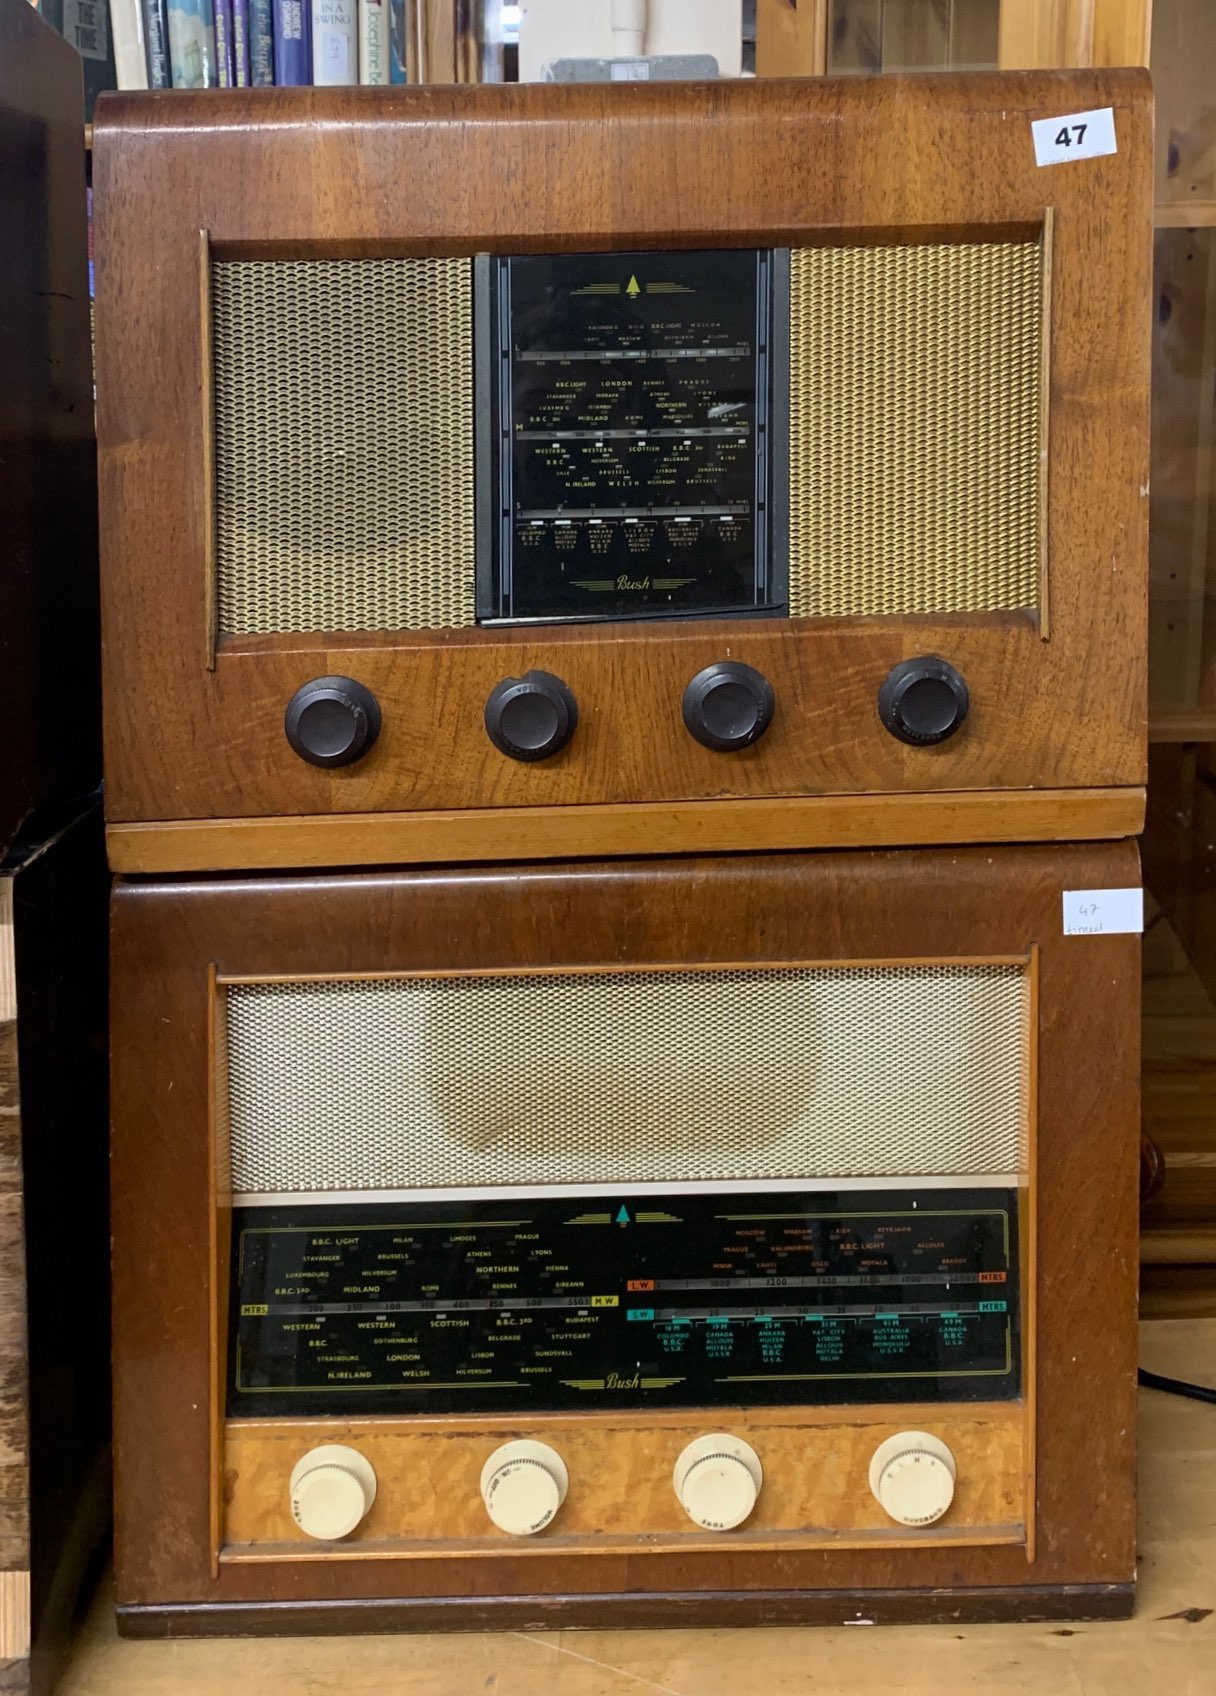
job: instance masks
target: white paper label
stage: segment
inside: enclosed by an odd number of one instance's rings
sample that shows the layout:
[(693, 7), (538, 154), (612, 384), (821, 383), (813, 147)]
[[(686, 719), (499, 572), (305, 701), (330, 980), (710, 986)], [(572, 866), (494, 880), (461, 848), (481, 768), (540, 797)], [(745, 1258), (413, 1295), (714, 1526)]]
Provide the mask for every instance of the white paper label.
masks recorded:
[(348, 44), (345, 34), (337, 32), (325, 32), (322, 37), (322, 61), (327, 71), (336, 79), (345, 77), (348, 73), (349, 58), (348, 53)]
[(1108, 107), (1031, 122), (1036, 160), (1039, 167), (1109, 155), (1117, 152), (1113, 109)]
[(649, 61), (645, 59), (626, 59), (613, 61), (610, 66), (610, 80), (615, 81), (640, 80), (650, 80), (650, 68)]
[(1139, 887), (1128, 888), (1063, 891), (1063, 930), (1065, 935), (1140, 934), (1143, 930), (1143, 890)]

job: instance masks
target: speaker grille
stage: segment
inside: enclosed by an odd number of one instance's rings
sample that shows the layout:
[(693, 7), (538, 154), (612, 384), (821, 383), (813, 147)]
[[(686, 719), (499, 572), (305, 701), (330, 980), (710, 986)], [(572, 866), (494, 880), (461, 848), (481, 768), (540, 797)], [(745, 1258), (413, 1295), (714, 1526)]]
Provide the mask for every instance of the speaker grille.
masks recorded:
[(1026, 1109), (1027, 982), (1021, 967), (902, 966), (606, 972), (233, 986), (226, 991), (233, 1188), (240, 1192), (771, 1178), (974, 1173), (1016, 1170)]
[(795, 616), (978, 612), (1034, 607), (1040, 596), (1039, 493), (1043, 256), (1039, 242), (803, 249), (791, 256), (790, 611)]
[(216, 486), (215, 541), (219, 631), (223, 634), (447, 628), (474, 622), (473, 390), (470, 262), (459, 258), (343, 261), (216, 262), (212, 271)]

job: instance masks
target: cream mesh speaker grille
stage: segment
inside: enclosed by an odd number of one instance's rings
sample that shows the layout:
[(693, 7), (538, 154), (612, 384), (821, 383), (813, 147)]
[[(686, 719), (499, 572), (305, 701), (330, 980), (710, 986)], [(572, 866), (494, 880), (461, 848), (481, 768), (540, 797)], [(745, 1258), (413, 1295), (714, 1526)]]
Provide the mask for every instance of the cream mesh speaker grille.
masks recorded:
[(974, 612), (1035, 607), (1040, 599), (1039, 503), (1043, 253), (1037, 242), (804, 249), (791, 255), (790, 611), (793, 616)]
[(239, 1192), (586, 1183), (997, 1172), (1016, 1170), (1024, 1112), (1028, 983), (1016, 966), (750, 968), (291, 983), (227, 988), (232, 1185)]
[(474, 543), (472, 281), (469, 260), (419, 259), (215, 263), (212, 272), (216, 485), (215, 540), (218, 627), (222, 634), (447, 628), (474, 622)]

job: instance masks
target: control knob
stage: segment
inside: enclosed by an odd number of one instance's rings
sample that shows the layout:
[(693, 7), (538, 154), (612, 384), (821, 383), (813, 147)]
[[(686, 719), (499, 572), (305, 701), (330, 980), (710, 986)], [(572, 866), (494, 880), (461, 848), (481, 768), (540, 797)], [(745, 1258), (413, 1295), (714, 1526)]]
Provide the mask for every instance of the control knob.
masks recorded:
[(879, 690), (878, 703), (880, 719), (887, 730), (903, 742), (916, 746), (929, 746), (945, 741), (961, 727), (969, 711), (969, 693), (965, 680), (957, 669), (939, 656), (929, 655), (903, 661), (892, 669)]
[(887, 1439), (876, 1450), (870, 1463), (869, 1480), (871, 1491), (890, 1518), (900, 1525), (922, 1526), (934, 1523), (946, 1513), (953, 1499), (956, 1476), (956, 1465), (952, 1452), (940, 1438), (922, 1432), (901, 1432)]
[(540, 670), (530, 670), (522, 678), (505, 678), (495, 685), (486, 702), (484, 714), (486, 730), (493, 744), (510, 758), (525, 762), (539, 761), (556, 754), (569, 743), (577, 726), (578, 712), (576, 699), (565, 683), (553, 674)]
[(325, 676), (306, 683), (292, 696), (285, 713), (285, 733), (290, 746), (303, 760), (320, 767), (333, 768), (350, 764), (368, 752), (376, 740), (381, 726), (381, 712), (375, 696), (362, 684), (345, 676)]
[(480, 1490), (489, 1517), (500, 1530), (516, 1536), (534, 1535), (549, 1526), (565, 1499), (568, 1488), (568, 1472), (562, 1457), (550, 1446), (534, 1440), (520, 1439), (501, 1445), (486, 1461), (481, 1471)]
[(762, 1467), (758, 1455), (745, 1441), (724, 1433), (715, 1433), (698, 1437), (682, 1451), (674, 1467), (673, 1484), (678, 1500), (691, 1520), (704, 1530), (730, 1531), (744, 1522), (753, 1510), (763, 1481)]
[(306, 1453), (293, 1468), (290, 1481), (291, 1512), (295, 1522), (308, 1536), (324, 1541), (334, 1541), (348, 1536), (366, 1516), (375, 1501), (378, 1483), (372, 1466), (360, 1452), (345, 1445), (322, 1445)]
[(768, 680), (755, 668), (738, 661), (722, 661), (704, 668), (687, 685), (683, 699), (683, 719), (688, 732), (701, 744), (716, 751), (733, 751), (752, 745), (765, 733), (772, 719), (774, 708), (774, 693)]

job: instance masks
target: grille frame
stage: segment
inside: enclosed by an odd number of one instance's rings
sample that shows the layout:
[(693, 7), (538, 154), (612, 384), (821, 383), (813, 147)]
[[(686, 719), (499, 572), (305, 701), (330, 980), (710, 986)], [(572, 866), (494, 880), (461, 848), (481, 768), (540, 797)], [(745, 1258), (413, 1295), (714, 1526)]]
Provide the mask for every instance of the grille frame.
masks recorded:
[[(836, 242), (792, 248), (790, 268), (789, 616), (795, 618), (991, 615), (1006, 612), (1037, 612), (1046, 635), (1048, 572), (1046, 519), (1052, 221), (1049, 214), (1037, 233), (994, 239), (892, 243)], [(965, 472), (980, 464), (982, 501), (971, 500)], [(861, 303), (843, 328), (837, 310), (842, 300)], [(1011, 475), (1007, 436), (1016, 438), (1016, 466)], [(975, 343), (973, 358), (965, 357), (968, 335)]]
[(256, 259), (211, 255), (208, 263), (211, 540), (215, 632), (219, 640), (285, 634), (376, 634), (470, 628), (476, 623), (474, 260), (462, 257)]
[[(408, 1192), (420, 1194), (560, 1188), (619, 1188), (623, 1184), (655, 1186), (704, 1181), (717, 1184), (852, 1179), (954, 1178), (1027, 1171), (1035, 1116), (1037, 965), (1031, 955), (932, 959), (739, 962), (723, 965), (709, 962), (423, 970), (371, 973), (296, 974), (272, 977), (225, 975), (215, 979), (221, 1012), (221, 1080), (216, 1099), (224, 1120), (223, 1147), (232, 1191), (247, 1198), (275, 1194)], [(395, 986), (516, 985), (522, 980), (548, 985), (555, 981), (734, 978), (839, 980), (843, 975), (944, 974), (952, 981), (987, 974), (987, 981), (1001, 980), (1019, 1001), (1016, 1018), (1010, 1023), (1003, 1090), (1017, 1093), (1001, 1142), (990, 1136), (986, 1155), (952, 1145), (949, 1157), (927, 1162), (908, 1159), (906, 1150), (894, 1159), (884, 1141), (881, 1159), (870, 1132), (870, 1153), (859, 1164), (768, 1164), (761, 1170), (745, 1162), (710, 1170), (699, 1152), (693, 1165), (638, 1168), (633, 1156), (627, 1169), (574, 1174), (548, 1166), (520, 1171), (515, 1157), (492, 1150), (491, 1159), (510, 1160), (510, 1170), (466, 1170), (485, 1150), (464, 1148), (465, 1170), (455, 1177), (449, 1168), (430, 1172), (425, 1183), (384, 1168), (369, 1180), (363, 1163), (343, 1176), (333, 1165), (301, 1182), (299, 1169), (259, 1167), (260, 1177), (254, 1181), (235, 1099), (233, 1051), (234, 998), (300, 991), (306, 996), (391, 990)], [(477, 1025), (477, 1046), (484, 1047), (485, 1026)]]

